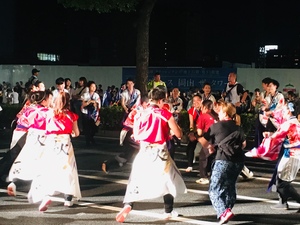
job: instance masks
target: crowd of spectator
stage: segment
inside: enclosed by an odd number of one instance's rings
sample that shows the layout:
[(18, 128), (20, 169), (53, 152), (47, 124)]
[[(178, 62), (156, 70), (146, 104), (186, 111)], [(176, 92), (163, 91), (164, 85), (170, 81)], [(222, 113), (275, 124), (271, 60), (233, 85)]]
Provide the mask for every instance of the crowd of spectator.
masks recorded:
[[(0, 85), (0, 105), (5, 104), (11, 104), (22, 105), (26, 96), (25, 86), (23, 81), (16, 82), (14, 85), (4, 80)], [(102, 84), (98, 84), (96, 91), (99, 95), (101, 100), (102, 107), (107, 107), (112, 106), (121, 105), (121, 94), (126, 88), (126, 83), (122, 83), (119, 87), (114, 84), (108, 86), (104, 92)], [(259, 98), (261, 92), (259, 88), (255, 88), (253, 92), (248, 90), (246, 90), (247, 95), (245, 103), (247, 104), (246, 107), (247, 111), (253, 113), (257, 112), (260, 105)], [(188, 111), (191, 106), (191, 100), (193, 95), (197, 93), (203, 95), (204, 91), (199, 87), (191, 87), (189, 91), (183, 91), (176, 87), (179, 92), (179, 96), (182, 101), (182, 109), (186, 110)], [(78, 81), (75, 81), (73, 86), (70, 78), (65, 78), (65, 87), (71, 95), (71, 97), (77, 87), (78, 89)], [(290, 101), (299, 102), (299, 97), (295, 91), (290, 90), (286, 94), (286, 99)], [(212, 91), (212, 96), (217, 100), (222, 98), (220, 91)], [(173, 88), (168, 88), (168, 92), (170, 97), (172, 97)], [(55, 91), (55, 86), (52, 86), (48, 88)], [(206, 85), (204, 83), (203, 87)]]

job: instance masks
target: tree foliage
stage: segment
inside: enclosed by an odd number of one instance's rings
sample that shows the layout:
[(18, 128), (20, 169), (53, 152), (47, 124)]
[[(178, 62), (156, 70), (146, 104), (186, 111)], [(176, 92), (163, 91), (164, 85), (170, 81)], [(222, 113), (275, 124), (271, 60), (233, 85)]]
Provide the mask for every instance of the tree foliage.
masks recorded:
[(86, 10), (95, 10), (100, 13), (108, 13), (115, 10), (118, 10), (122, 12), (128, 12), (137, 11), (138, 18), (137, 19), (137, 32), (136, 55), (136, 87), (139, 88), (142, 94), (146, 94), (147, 90), (146, 86), (148, 79), (149, 53), (149, 27), (151, 14), (155, 4), (157, 0), (57, 0), (59, 4), (63, 4), (66, 7), (70, 8)]
[(92, 11), (94, 10), (100, 13), (107, 13), (111, 12), (115, 10), (118, 10), (122, 12), (131, 12), (136, 10), (137, 6), (141, 0), (57, 0), (58, 2), (68, 8), (73, 8), (77, 10), (79, 9)]

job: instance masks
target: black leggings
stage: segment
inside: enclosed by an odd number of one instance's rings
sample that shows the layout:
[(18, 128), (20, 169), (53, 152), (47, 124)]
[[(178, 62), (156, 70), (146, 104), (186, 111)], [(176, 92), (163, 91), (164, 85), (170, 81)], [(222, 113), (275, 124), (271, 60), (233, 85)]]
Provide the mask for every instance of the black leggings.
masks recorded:
[[(163, 196), (164, 204), (165, 213), (171, 213), (173, 210), (174, 201), (174, 197), (170, 194), (167, 194)], [(133, 204), (131, 201), (130, 203), (126, 203), (123, 205), (130, 205), (133, 209)]]
[(194, 153), (197, 143), (198, 143), (196, 139), (195, 141), (189, 141), (188, 146), (187, 144), (186, 152), (188, 163), (188, 167), (193, 167)]
[(97, 126), (95, 125), (95, 121), (89, 116), (87, 114), (83, 114), (83, 130), (85, 135), (86, 143), (87, 144), (94, 143), (94, 137), (97, 130)]
[(277, 191), (279, 194), (282, 200), (282, 204), (283, 203), (287, 202), (288, 198), (292, 198), (293, 199), (299, 203), (300, 203), (300, 196), (296, 189), (291, 185), (291, 182), (285, 181), (282, 180), (278, 178)]

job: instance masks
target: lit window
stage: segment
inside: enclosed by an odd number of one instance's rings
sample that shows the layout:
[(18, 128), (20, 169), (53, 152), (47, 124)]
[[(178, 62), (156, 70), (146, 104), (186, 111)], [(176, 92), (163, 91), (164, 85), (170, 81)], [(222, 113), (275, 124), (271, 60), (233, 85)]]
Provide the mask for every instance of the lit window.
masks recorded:
[(41, 53), (37, 53), (37, 56), (39, 60), (44, 61), (50, 61), (54, 62), (59, 61), (60, 57), (61, 56), (53, 54)]

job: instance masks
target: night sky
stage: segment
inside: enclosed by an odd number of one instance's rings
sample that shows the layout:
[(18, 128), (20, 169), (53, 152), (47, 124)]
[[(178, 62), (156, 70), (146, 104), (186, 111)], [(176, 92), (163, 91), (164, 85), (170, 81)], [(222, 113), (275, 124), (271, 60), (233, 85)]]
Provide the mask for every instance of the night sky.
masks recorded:
[[(169, 60), (183, 65), (189, 61), (198, 60), (207, 56), (217, 56), (223, 61), (242, 63), (250, 63), (256, 60), (259, 46), (267, 44), (278, 44), (280, 48), (299, 48), (300, 20), (300, 1), (251, 1), (247, 2), (225, 1), (176, 0), (158, 0), (151, 17), (150, 36), (150, 62), (156, 63), (162, 60), (164, 43), (168, 42)], [(15, 28), (15, 48), (21, 49), (19, 54), (30, 52), (32, 46), (48, 52), (65, 52), (78, 58), (92, 55), (104, 63), (111, 61), (117, 64), (119, 60), (125, 64), (134, 64), (135, 52), (135, 40), (136, 17), (135, 13), (126, 14), (117, 12), (109, 14), (100, 14), (88, 11), (75, 11), (71, 9), (65, 9), (62, 5), (58, 5), (56, 0), (31, 0), (25, 1), (15, 0), (14, 12), (15, 19), (6, 21), (5, 25), (10, 24)], [(70, 46), (81, 47), (86, 50), (80, 51), (80, 55), (76, 55), (77, 49)], [(99, 52), (92, 52), (94, 47), (99, 49)], [(8, 15), (7, 11), (4, 15)]]

